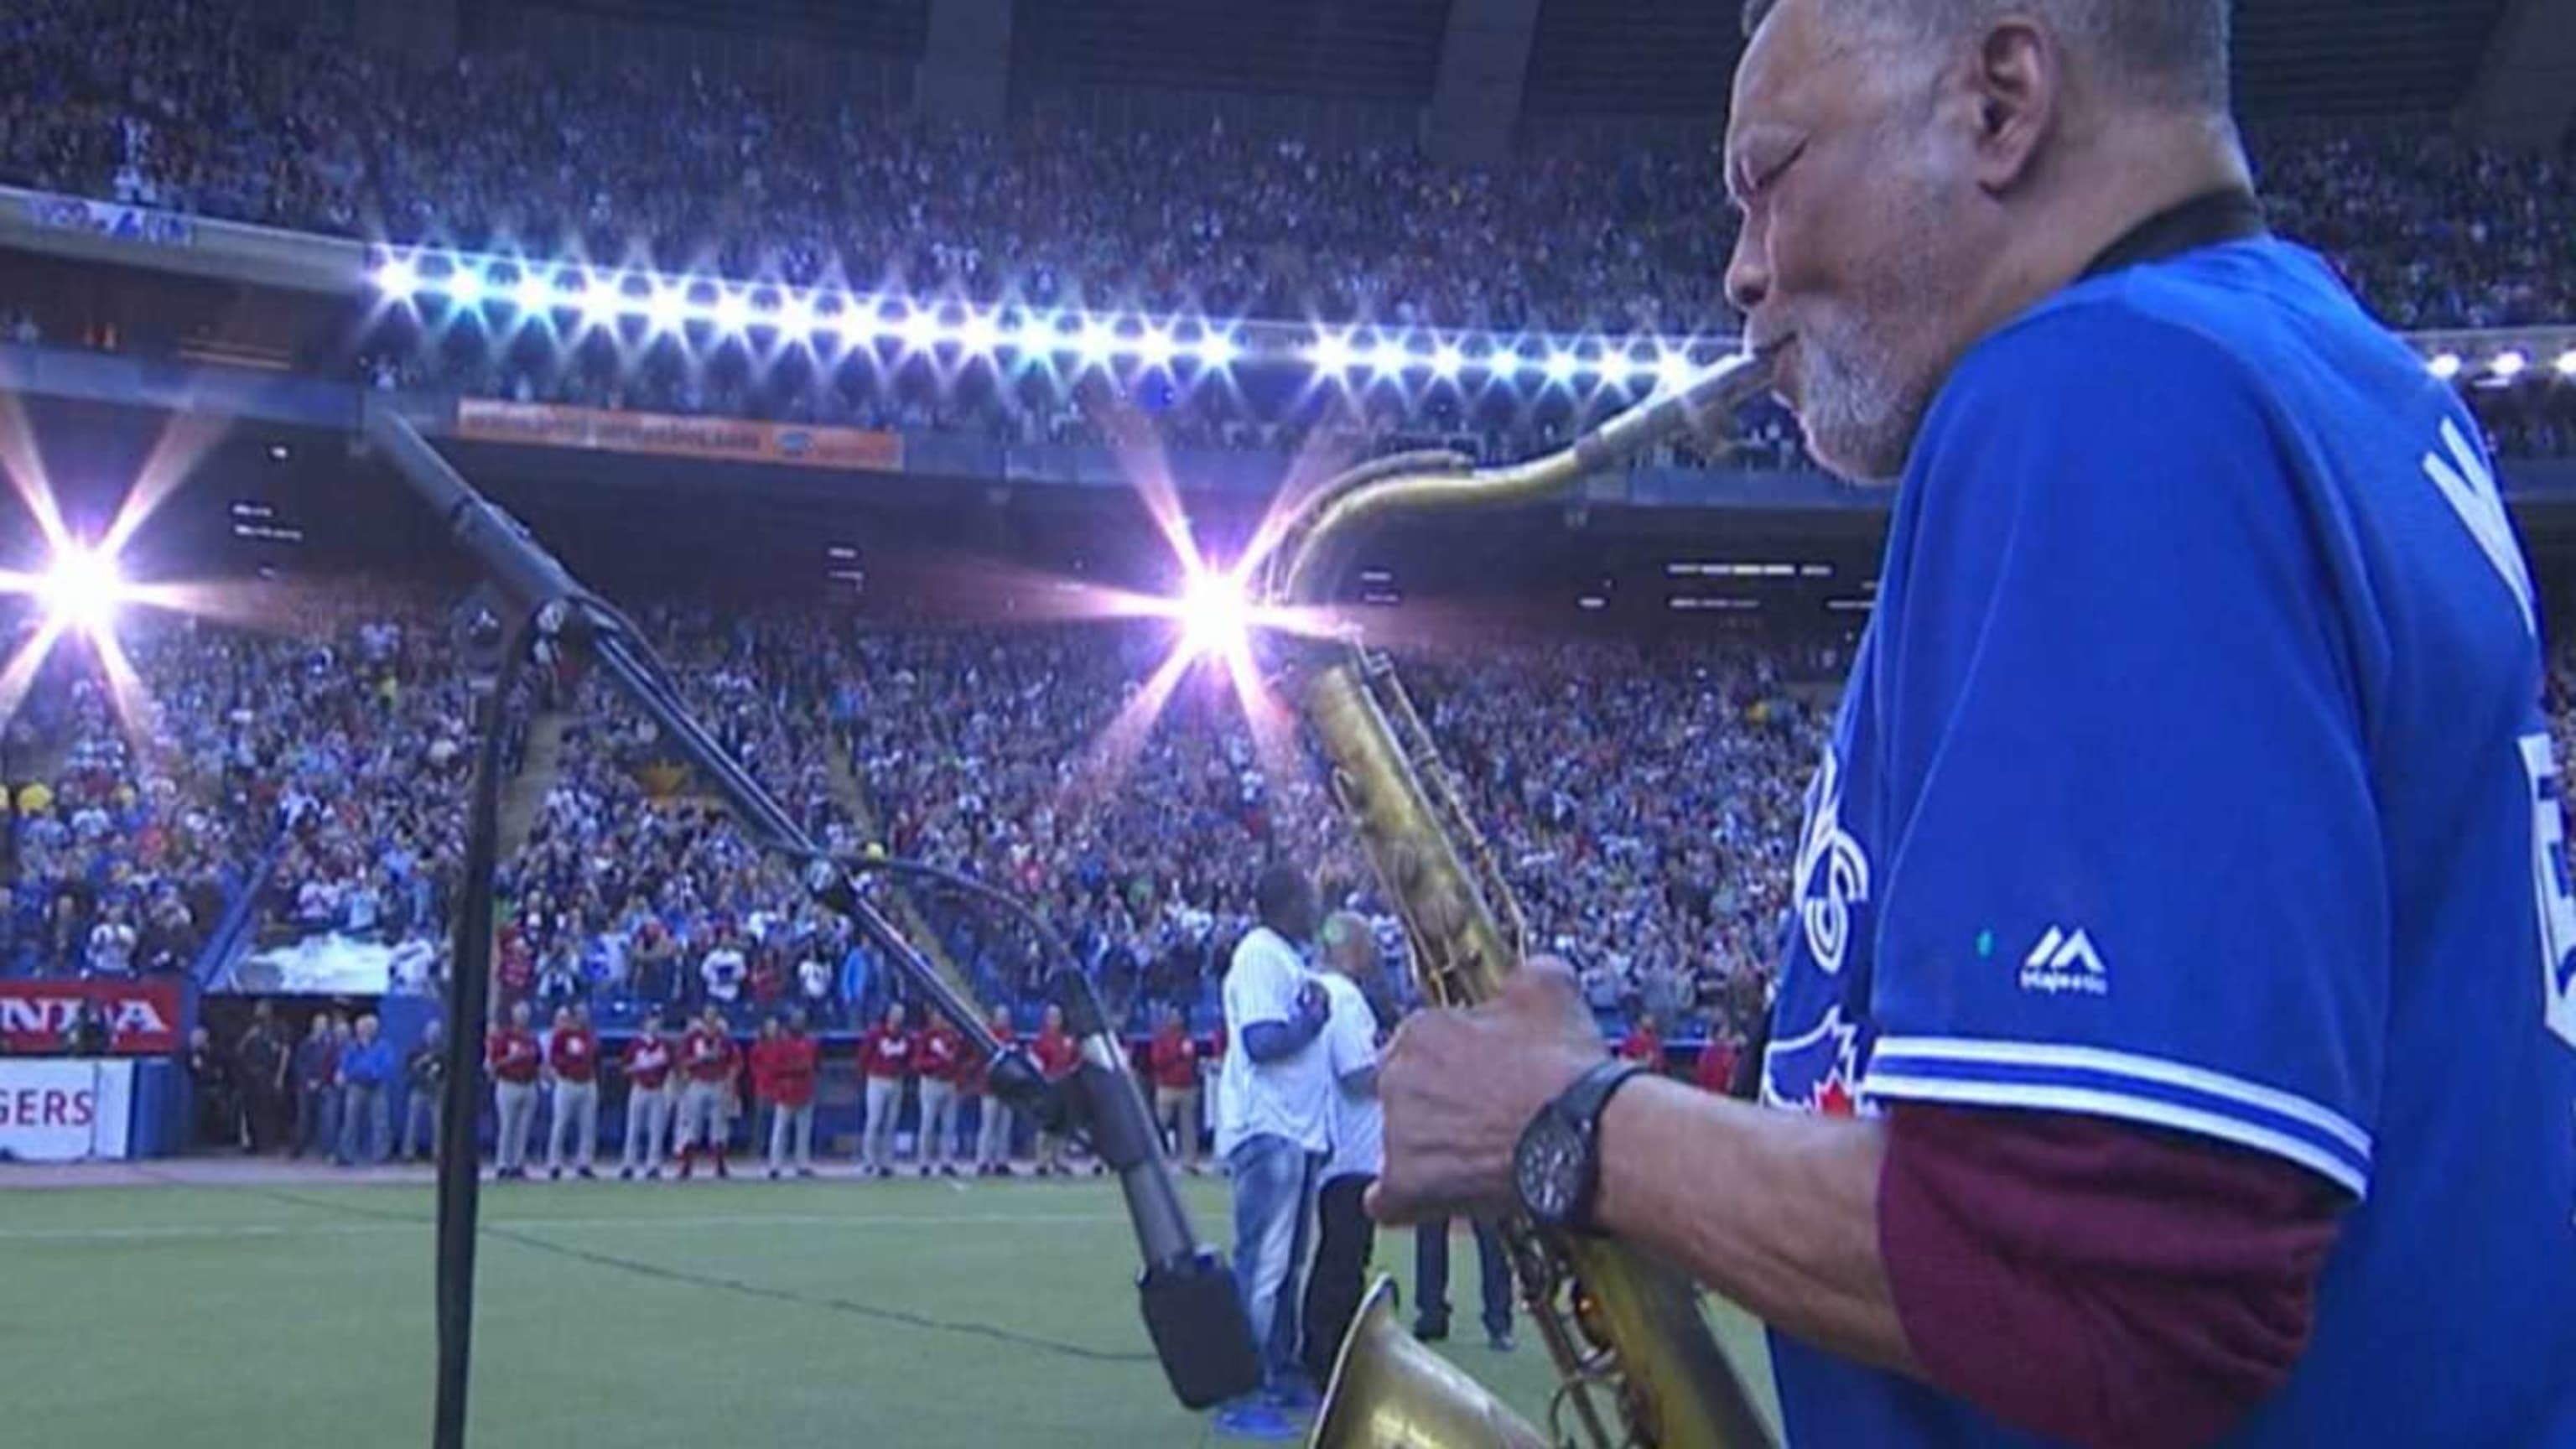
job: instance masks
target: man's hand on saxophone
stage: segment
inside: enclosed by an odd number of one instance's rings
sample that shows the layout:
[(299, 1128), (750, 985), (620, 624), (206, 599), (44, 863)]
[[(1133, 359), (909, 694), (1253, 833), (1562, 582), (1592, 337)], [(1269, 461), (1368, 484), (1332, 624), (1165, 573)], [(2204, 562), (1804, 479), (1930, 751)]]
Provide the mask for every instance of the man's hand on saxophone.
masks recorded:
[[(1661, 1077), (1643, 1075), (1621, 1083), (1598, 1111), (1591, 1163), (1565, 1163), (1567, 1170), (1598, 1173), (1579, 1227), (1649, 1248), (1775, 1326), (1849, 1357), (1905, 1372), (1916, 1371), (1880, 1262), (1874, 1205), (1885, 1141), (1878, 1123), (1765, 1112)], [(1378, 1086), (1385, 1111), (1386, 1169), (1369, 1201), (1380, 1221), (1529, 1209), (1548, 1184), (1515, 1182), (1516, 1158), (1530, 1126), (1609, 1061), (1608, 1047), (1564, 962), (1534, 957), (1490, 1003), (1469, 1010), (1426, 1011), (1404, 1022), (1383, 1060)], [(1551, 1165), (1522, 1163), (1524, 1178)]]
[(1524, 1129), (1546, 1104), (1609, 1054), (1607, 1044), (1582, 1000), (1572, 970), (1555, 958), (1536, 958), (1512, 976), (1496, 1000), (1471, 1010), (1425, 1011), (1402, 1022), (1381, 1062), (1380, 1093), (1386, 1107), (1386, 1170), (1369, 1198), (1370, 1211), (1382, 1222), (1401, 1224), (1453, 1216), (1491, 1217), (1518, 1207), (1513, 1184), (1514, 1153)]

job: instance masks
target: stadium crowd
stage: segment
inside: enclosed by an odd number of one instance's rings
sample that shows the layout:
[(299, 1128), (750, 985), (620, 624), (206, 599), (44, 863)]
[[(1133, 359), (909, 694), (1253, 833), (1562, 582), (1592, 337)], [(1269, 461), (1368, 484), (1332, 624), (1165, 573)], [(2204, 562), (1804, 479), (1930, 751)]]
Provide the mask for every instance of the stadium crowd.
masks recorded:
[[(873, 629), (818, 610), (727, 617), (701, 608), (655, 610), (644, 626), (667, 649), (692, 711), (830, 850), (911, 855), (1014, 892), (1043, 912), (1131, 1023), (1176, 1006), (1204, 1026), (1224, 952), (1247, 925), (1249, 873), (1274, 854), (1317, 862), (1342, 904), (1377, 907), (1302, 747), (1261, 756), (1219, 668), (1194, 669), (1156, 725), (1111, 750), (1111, 724), (1170, 646), (1161, 624), (1061, 626), (1007, 632)], [(324, 937), (377, 945), (391, 992), (434, 989), (462, 845), (470, 715), (460, 665), (434, 610), (381, 600), (299, 639), (266, 638), (199, 621), (140, 623), (126, 631), (145, 729), (121, 722), (96, 671), (56, 664), (66, 685), (22, 720), (15, 755), (9, 959), (18, 970), (80, 974), (190, 968), (236, 902), (245, 913), (227, 981), (253, 991), (283, 984), (239, 963)], [(1528, 902), (1537, 938), (1582, 964), (1601, 1008), (1681, 1019), (1766, 960), (1818, 721), (1780, 685), (1776, 661), (1738, 649), (1531, 647), (1424, 665), (1416, 688)], [(501, 875), (498, 1000), (546, 1011), (581, 1002), (612, 1022), (715, 1004), (747, 1021), (795, 1005), (820, 1029), (857, 1025), (883, 1008), (891, 983), (842, 920), (809, 904), (792, 871), (762, 857), (604, 681), (566, 670), (531, 693), (530, 712), (557, 721), (551, 754), (528, 748), (533, 808)], [(870, 884), (902, 905), (981, 992), (1033, 1016), (1045, 962), (1011, 926), (935, 891)]]
[[(523, 56), (471, 53), (440, 69), (406, 66), (306, 32), (271, 30), (230, 0), (35, 0), (0, 19), (0, 181), (216, 216), (414, 243), (479, 247), (991, 301), (1423, 326), (1692, 335), (1732, 329), (1720, 286), (1730, 229), (1707, 153), (1538, 147), (1496, 172), (1444, 170), (1408, 148), (1339, 149), (1225, 131), (1105, 132), (1041, 121), (1001, 137), (795, 102), (724, 79), (618, 62), (555, 70)], [(2482, 151), (2425, 124), (2276, 124), (2252, 138), (2278, 225), (2321, 249), (2399, 326), (2505, 326), (2576, 318), (2576, 266), (2561, 199), (2576, 182), (2568, 155)], [(397, 311), (365, 342), (364, 376), (527, 400), (965, 432), (1020, 442), (1098, 440), (1103, 401), (1034, 368), (1006, 384), (850, 363), (772, 366), (735, 347), (702, 364), (675, 345), (636, 349), (596, 335), (569, 355), (540, 328), (497, 340), (467, 328), (421, 330)], [(1321, 430), (1374, 439), (1461, 436), (1480, 447), (1524, 453), (1619, 401), (1438, 387), (1267, 397), (1160, 377), (1128, 389), (1168, 443), (1281, 449)], [(2562, 455), (2576, 438), (2567, 389), (2533, 384), (2537, 399), (2477, 399), (2511, 452)], [(1755, 462), (1797, 459), (1779, 418), (1748, 420)]]

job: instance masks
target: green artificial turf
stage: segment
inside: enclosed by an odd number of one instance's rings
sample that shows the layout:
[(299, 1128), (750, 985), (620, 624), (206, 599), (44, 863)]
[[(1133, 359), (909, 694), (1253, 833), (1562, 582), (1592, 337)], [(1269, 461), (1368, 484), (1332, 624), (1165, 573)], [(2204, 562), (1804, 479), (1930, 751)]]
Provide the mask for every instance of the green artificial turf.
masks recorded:
[[(1133, 1240), (1110, 1182), (769, 1182), (486, 1185), (471, 1442), (486, 1449), (581, 1446), (1178, 1445), (1223, 1442), (1171, 1399), (1136, 1315)], [(0, 1181), (0, 1356), (13, 1386), (0, 1441), (28, 1447), (358, 1449), (428, 1443), (433, 1369), (431, 1192), (424, 1186), (298, 1185), (10, 1190)], [(1475, 1251), (1462, 1234), (1452, 1251), (1453, 1359), (1529, 1415), (1540, 1416), (1554, 1380), (1525, 1323), (1517, 1353), (1494, 1355), (1475, 1328)], [(1190, 1185), (1202, 1235), (1228, 1237), (1224, 1184)], [(1377, 1264), (1411, 1291), (1412, 1234), (1381, 1233)], [(1723, 1336), (1740, 1363), (1758, 1363), (1747, 1326), (1728, 1319)]]

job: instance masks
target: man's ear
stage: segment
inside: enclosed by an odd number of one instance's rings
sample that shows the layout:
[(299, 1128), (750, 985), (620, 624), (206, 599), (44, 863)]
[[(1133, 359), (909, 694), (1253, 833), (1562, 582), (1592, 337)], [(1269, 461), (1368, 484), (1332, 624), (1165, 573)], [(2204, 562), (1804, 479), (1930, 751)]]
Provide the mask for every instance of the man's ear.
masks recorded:
[(1973, 143), (1977, 181), (1990, 194), (2006, 193), (2025, 181), (2036, 164), (2040, 149), (2058, 122), (2065, 81), (2065, 54), (2054, 35), (2026, 18), (2007, 18), (1988, 29), (1980, 39), (1965, 81), (1973, 95), (1976, 128)]

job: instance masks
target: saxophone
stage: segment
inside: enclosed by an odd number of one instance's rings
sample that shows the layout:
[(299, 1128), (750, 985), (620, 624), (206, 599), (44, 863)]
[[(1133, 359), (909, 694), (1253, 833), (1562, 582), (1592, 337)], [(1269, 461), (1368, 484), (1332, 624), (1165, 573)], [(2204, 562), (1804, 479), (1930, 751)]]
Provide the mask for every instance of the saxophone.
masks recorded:
[[(1392, 1285), (1381, 1277), (1345, 1339), (1310, 1442), (1317, 1449), (1538, 1449), (1550, 1445), (1600, 1449), (1758, 1449), (1772, 1438), (1702, 1315), (1692, 1283), (1669, 1267), (1617, 1242), (1544, 1233), (1523, 1218), (1497, 1224), (1525, 1306), (1559, 1374), (1544, 1435), (1442, 1357), (1415, 1343), (1396, 1321)], [(1355, 830), (1410, 939), (1417, 981), (1428, 1001), (1464, 1007), (1492, 999), (1526, 954), (1526, 922), (1493, 852), (1470, 816), (1458, 785), (1386, 656), (1349, 633), (1292, 667), (1304, 715), (1331, 760), (1334, 800)], [(1653, 445), (1720, 418), (1769, 385), (1766, 359), (1746, 354), (1728, 360), (1607, 423), (1556, 454), (1517, 466), (1478, 470), (1453, 454), (1410, 454), (1361, 466), (1324, 487), (1289, 523), (1265, 592), (1275, 607), (1326, 606), (1353, 537), (1378, 519), (1405, 512), (1508, 505), (1542, 500)]]

